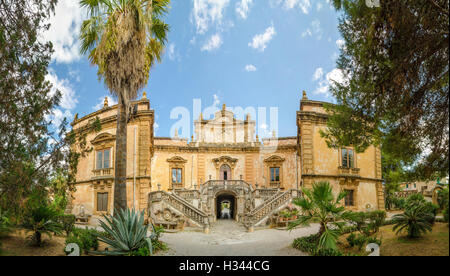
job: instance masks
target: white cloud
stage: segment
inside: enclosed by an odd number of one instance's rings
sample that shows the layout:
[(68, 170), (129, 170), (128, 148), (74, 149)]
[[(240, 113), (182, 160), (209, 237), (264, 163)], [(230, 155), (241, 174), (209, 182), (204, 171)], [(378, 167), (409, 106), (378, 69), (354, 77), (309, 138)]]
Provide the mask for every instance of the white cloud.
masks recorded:
[(289, 10), (298, 7), (304, 14), (308, 14), (311, 7), (311, 5), (310, 0), (276, 0), (276, 4), (278, 4), (278, 5), (282, 4), (284, 9)]
[(311, 26), (302, 33), (301, 37), (311, 36), (315, 35), (318, 40), (322, 39), (323, 34), (323, 30), (321, 28), (321, 24), (320, 20), (316, 19), (311, 22)]
[(181, 57), (178, 49), (177, 48), (175, 43), (171, 43), (167, 48), (167, 53), (169, 60), (174, 61), (181, 61)]
[(341, 39), (338, 39), (336, 42), (336, 46), (337, 44), (338, 48), (342, 49), (345, 45), (345, 41)]
[(246, 65), (245, 68), (246, 71), (249, 72), (253, 72), (257, 71), (257, 68), (253, 65)]
[(311, 36), (312, 36), (312, 31), (309, 29), (305, 30), (302, 34), (302, 37)]
[(249, 11), (250, 11), (250, 7), (253, 3), (253, 0), (241, 0), (241, 2), (238, 2), (236, 5), (236, 11), (239, 16), (243, 19), (247, 19)]
[(229, 0), (193, 0), (194, 4), (192, 15), (192, 18), (196, 26), (197, 32), (200, 34), (204, 34), (212, 26), (210, 25), (217, 24), (221, 26), (224, 15), (224, 11), (227, 7), (229, 3)]
[(55, 72), (50, 69), (45, 79), (52, 84), (52, 88), (50, 92), (50, 96), (55, 95), (56, 91), (59, 91), (61, 95), (59, 106), (55, 107), (50, 114), (46, 116), (46, 120), (50, 121), (55, 128), (59, 127), (65, 117), (69, 122), (73, 116), (72, 111), (76, 106), (78, 102), (75, 92), (70, 83), (68, 79), (59, 79)]
[(219, 34), (215, 34), (205, 43), (201, 49), (203, 51), (211, 51), (216, 50), (222, 46), (223, 42), (222, 38)]
[(272, 26), (268, 28), (267, 28), (265, 32), (261, 34), (254, 36), (252, 42), (248, 44), (250, 46), (249, 47), (253, 48), (262, 52), (266, 49), (268, 44), (273, 38), (276, 34), (275, 28)]
[[(336, 68), (331, 71), (324, 76), (322, 67), (320, 68), (319, 69), (317, 69), (313, 77), (313, 81), (318, 81), (318, 86), (314, 92), (316, 94), (322, 94), (328, 97), (330, 96), (330, 86), (335, 82), (344, 85), (348, 85), (348, 79), (346, 79), (342, 71), (342, 70)], [(320, 73), (320, 69), (322, 69)]]
[(317, 80), (321, 79), (324, 73), (323, 68), (317, 68), (315, 72), (313, 77), (313, 81), (317, 81)]
[(45, 32), (41, 38), (45, 41), (51, 41), (53, 44), (54, 52), (52, 58), (57, 63), (71, 63), (80, 59), (81, 55), (79, 53), (79, 42), (78, 38), (79, 32), (83, 19), (84, 12), (78, 4), (78, 1), (63, 0), (65, 1), (59, 1), (55, 9), (55, 15), (50, 18), (49, 22), (51, 25), (48, 31)]
[(175, 58), (175, 44), (173, 43), (171, 43), (168, 48), (168, 55), (170, 60), (174, 60)]
[(75, 108), (78, 101), (76, 97), (75, 92), (72, 88), (69, 81), (66, 79), (59, 79), (58, 77), (53, 70), (50, 70), (48, 75), (46, 76), (46, 80), (50, 82), (53, 86), (51, 91), (51, 95), (54, 95), (58, 89), (60, 91), (61, 95), (60, 107), (67, 110), (71, 110)]
[(317, 2), (317, 11), (320, 11), (322, 9), (323, 5), (323, 4), (319, 2), (318, 4)]
[(96, 111), (97, 111), (103, 108), (104, 106), (104, 102), (106, 97), (108, 100), (108, 106), (113, 106), (118, 104), (117, 101), (110, 96), (109, 95), (105, 95), (105, 96), (98, 98), (98, 104), (93, 107), (93, 110)]
[(213, 106), (218, 106), (220, 103), (220, 99), (218, 95), (216, 94), (214, 94), (213, 97), (214, 101), (213, 99)]

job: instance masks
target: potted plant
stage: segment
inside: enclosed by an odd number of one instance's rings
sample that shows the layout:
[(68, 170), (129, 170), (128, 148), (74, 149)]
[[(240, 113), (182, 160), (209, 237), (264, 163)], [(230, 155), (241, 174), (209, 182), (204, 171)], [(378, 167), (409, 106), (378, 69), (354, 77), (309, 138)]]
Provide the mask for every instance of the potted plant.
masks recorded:
[(294, 209), (291, 214), (292, 216), (292, 218), (293, 220), (297, 220), (299, 212), (297, 209)]
[(285, 222), (289, 221), (291, 216), (290, 212), (286, 210), (282, 211), (282, 216)]

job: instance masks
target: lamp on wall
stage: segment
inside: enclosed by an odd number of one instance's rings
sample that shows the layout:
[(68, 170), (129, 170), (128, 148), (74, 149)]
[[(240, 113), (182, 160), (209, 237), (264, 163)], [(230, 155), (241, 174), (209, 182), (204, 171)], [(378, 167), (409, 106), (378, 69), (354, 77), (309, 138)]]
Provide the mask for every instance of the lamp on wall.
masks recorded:
[(158, 188), (158, 191), (161, 191), (161, 184), (159, 183), (157, 184)]

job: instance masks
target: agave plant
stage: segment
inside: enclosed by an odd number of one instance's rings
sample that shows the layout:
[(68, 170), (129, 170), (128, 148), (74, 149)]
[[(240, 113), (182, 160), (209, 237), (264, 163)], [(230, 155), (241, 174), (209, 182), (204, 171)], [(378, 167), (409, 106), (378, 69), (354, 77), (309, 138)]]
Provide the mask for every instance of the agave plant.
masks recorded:
[(409, 208), (402, 214), (397, 215), (393, 217), (393, 221), (395, 224), (393, 229), (397, 235), (406, 230), (408, 238), (417, 238), (428, 232), (432, 232), (432, 226), (433, 214), (430, 213), (428, 208), (424, 205), (419, 205), (419, 206)]
[(148, 226), (144, 224), (144, 212), (140, 213), (133, 209), (117, 210), (114, 216), (103, 216), (106, 222), (100, 220), (100, 225), (107, 235), (99, 235), (98, 239), (108, 245), (114, 250), (110, 251), (100, 252), (94, 252), (99, 254), (117, 256), (129, 256), (140, 249), (148, 246), (151, 255), (152, 253), (153, 255), (152, 236), (148, 237), (147, 238)]

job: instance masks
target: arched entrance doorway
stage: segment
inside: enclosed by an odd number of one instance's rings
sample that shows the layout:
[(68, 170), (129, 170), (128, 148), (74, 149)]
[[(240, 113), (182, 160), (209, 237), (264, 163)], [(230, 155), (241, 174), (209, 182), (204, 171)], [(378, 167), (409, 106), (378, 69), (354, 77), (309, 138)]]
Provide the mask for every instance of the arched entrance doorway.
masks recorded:
[(224, 181), (232, 180), (231, 170), (230, 166), (226, 165), (222, 165), (220, 169), (220, 180), (226, 180)]
[(217, 219), (227, 219), (234, 220), (236, 217), (236, 198), (233, 194), (229, 193), (223, 193), (216, 196), (216, 215)]

